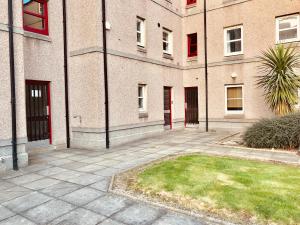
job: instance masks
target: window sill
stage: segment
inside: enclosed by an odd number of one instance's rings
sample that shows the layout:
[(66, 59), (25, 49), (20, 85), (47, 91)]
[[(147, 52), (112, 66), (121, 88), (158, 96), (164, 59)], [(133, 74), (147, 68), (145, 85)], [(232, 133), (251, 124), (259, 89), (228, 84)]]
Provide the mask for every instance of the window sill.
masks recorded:
[(295, 43), (299, 43), (300, 41), (300, 39), (292, 39), (290, 40), (280, 41), (276, 41), (276, 45), (285, 44)]
[(148, 118), (148, 116), (149, 116), (147, 112), (139, 112), (139, 118)]
[(198, 56), (192, 56), (194, 57), (189, 57), (187, 58), (187, 62), (193, 62), (198, 61)]
[(48, 36), (47, 36), (40, 34), (35, 33), (26, 31), (24, 31), (24, 37), (35, 39), (49, 42), (52, 42), (51, 38)]
[(146, 48), (141, 46), (137, 46), (137, 51), (144, 53), (147, 53), (147, 49)]
[(237, 113), (226, 112), (225, 116), (223, 117), (226, 119), (244, 119), (245, 117), (244, 112), (239, 112), (241, 113), (235, 112)]
[(235, 57), (242, 56), (245, 54), (242, 52), (238, 52), (234, 53), (226, 54), (223, 56), (227, 58), (228, 57)]
[(174, 57), (170, 54), (167, 53), (163, 53), (163, 58), (169, 59), (170, 60), (174, 60)]
[(193, 3), (193, 4), (186, 5), (186, 9), (188, 9), (193, 8), (197, 6), (197, 3)]

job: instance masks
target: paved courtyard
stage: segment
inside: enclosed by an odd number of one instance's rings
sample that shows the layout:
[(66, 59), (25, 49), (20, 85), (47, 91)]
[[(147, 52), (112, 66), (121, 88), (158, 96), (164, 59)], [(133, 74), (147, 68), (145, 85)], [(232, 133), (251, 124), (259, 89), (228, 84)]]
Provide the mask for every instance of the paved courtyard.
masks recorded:
[(262, 159), (269, 159), (300, 164), (300, 158), (292, 154), (233, 149), (213, 146), (207, 146), (207, 144), (224, 137), (225, 133), (204, 133), (194, 130), (185, 130), (183, 131), (167, 132), (159, 136), (138, 141), (107, 150), (89, 150), (75, 149), (43, 152), (30, 154), (30, 166), (17, 172), (9, 172), (0, 176), (0, 225), (57, 225), (136, 225), (189, 225), (212, 224), (225, 224), (225, 222), (203, 218), (196, 218), (157, 207), (107, 192), (112, 175), (117, 173), (155, 160), (171, 154), (201, 152), (209, 154), (226, 155)]

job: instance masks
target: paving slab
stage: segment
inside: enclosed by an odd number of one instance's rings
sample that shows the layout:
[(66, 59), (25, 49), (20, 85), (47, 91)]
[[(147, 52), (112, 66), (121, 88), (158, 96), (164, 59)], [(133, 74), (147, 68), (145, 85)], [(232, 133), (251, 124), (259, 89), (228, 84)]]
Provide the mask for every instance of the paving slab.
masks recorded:
[(11, 217), (5, 220), (0, 222), (0, 225), (35, 225), (37, 224), (21, 216), (17, 215), (13, 217)]
[(104, 178), (104, 179), (98, 182), (91, 185), (89, 186), (91, 187), (98, 190), (105, 192), (107, 192), (110, 184), (111, 179), (107, 178)]
[(0, 192), (0, 203), (4, 203), (5, 202), (13, 199), (19, 197), (23, 196), (31, 192), (29, 189), (18, 186), (15, 187), (1, 191)]
[(69, 171), (68, 170), (63, 168), (57, 167), (50, 167), (52, 168), (48, 168), (40, 171), (37, 173), (44, 176), (49, 176), (62, 173), (65, 172)]
[(63, 182), (63, 181), (55, 185), (49, 187), (42, 190), (41, 191), (41, 192), (46, 194), (57, 198), (58, 197), (68, 194), (77, 190), (83, 187), (80, 185), (75, 184), (67, 182)]
[(165, 211), (161, 209), (157, 209), (152, 207), (141, 204), (135, 204), (114, 215), (112, 218), (122, 223), (124, 223), (130, 225), (143, 225), (150, 224), (156, 220), (160, 217), (165, 213)]
[(49, 225), (94, 225), (98, 224), (106, 219), (106, 217), (100, 215), (90, 211), (82, 208), (78, 208), (78, 209), (72, 211), (60, 217), (49, 223)]
[(108, 219), (99, 224), (100, 225), (126, 225), (124, 224), (111, 219)]
[(33, 192), (29, 194), (12, 200), (4, 203), (3, 205), (13, 211), (17, 213), (19, 213), (27, 210), (34, 207), (42, 204), (46, 202), (51, 200), (52, 198), (45, 195), (41, 194), (37, 192)]
[(94, 175), (92, 174), (86, 174), (73, 178), (67, 179), (67, 181), (73, 183), (86, 186), (100, 181), (104, 179), (103, 176)]
[(63, 201), (57, 200), (53, 200), (51, 201), (46, 203), (29, 210), (24, 213), (24, 216), (37, 223), (38, 224), (47, 224), (51, 221), (69, 212), (75, 208), (76, 207), (72, 205)]
[(8, 181), (16, 184), (19, 185), (32, 182), (43, 178), (43, 176), (37, 174), (31, 173), (32, 174), (28, 174), (21, 176), (10, 179)]
[(81, 189), (80, 189), (68, 194), (64, 196), (60, 197), (60, 199), (78, 206), (81, 206), (86, 204), (104, 195), (104, 192), (90, 188), (86, 187)]
[(114, 195), (106, 195), (102, 197), (92, 202), (91, 202), (87, 205), (84, 207), (86, 208), (102, 215), (109, 217), (117, 212), (121, 210), (127, 206), (131, 203), (132, 204), (129, 200), (123, 197), (118, 196)]
[(7, 208), (3, 206), (0, 205), (0, 221), (1, 221), (10, 217), (14, 216), (16, 214), (14, 213)]
[(45, 178), (29, 183), (23, 185), (24, 187), (34, 190), (38, 190), (46, 188), (54, 185), (60, 183), (58, 182), (62, 182), (61, 181), (54, 179), (48, 178)]

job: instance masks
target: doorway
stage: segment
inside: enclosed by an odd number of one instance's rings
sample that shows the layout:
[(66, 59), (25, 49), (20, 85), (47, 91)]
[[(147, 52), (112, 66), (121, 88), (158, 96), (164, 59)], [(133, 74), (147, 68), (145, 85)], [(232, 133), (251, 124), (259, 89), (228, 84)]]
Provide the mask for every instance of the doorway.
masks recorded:
[(198, 87), (186, 87), (185, 90), (185, 125), (190, 124), (199, 124), (198, 113), (199, 113), (198, 108)]
[(52, 144), (51, 121), (51, 115), (50, 92), (50, 82), (45, 81), (26, 80), (26, 111), (27, 131), (28, 141), (31, 142), (49, 140), (49, 143)]
[(170, 129), (172, 129), (172, 96), (171, 98), (172, 94), (171, 92), (172, 88), (170, 87), (164, 87), (164, 124), (165, 128)]

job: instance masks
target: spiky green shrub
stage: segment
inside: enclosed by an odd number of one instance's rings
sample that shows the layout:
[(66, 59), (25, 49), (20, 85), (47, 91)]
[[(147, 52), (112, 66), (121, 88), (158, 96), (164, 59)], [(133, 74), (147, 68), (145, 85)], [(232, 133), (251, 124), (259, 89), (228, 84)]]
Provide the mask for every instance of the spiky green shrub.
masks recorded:
[(271, 110), (277, 115), (286, 115), (294, 111), (294, 107), (297, 103), (298, 99), (297, 91), (300, 87), (300, 77), (295, 73), (295, 69), (299, 67), (300, 57), (292, 46), (286, 47), (282, 45), (278, 45), (277, 47), (271, 48), (264, 52), (262, 52), (261, 61), (260, 70), (260, 74), (257, 78), (257, 85), (264, 89), (264, 93), (266, 101), (269, 105)]
[(255, 124), (247, 130), (243, 137), (245, 145), (249, 147), (256, 148), (265, 148), (288, 149), (294, 149), (299, 148), (300, 144), (300, 114), (299, 113), (293, 114), (287, 116), (270, 119), (264, 119), (259, 122)]

